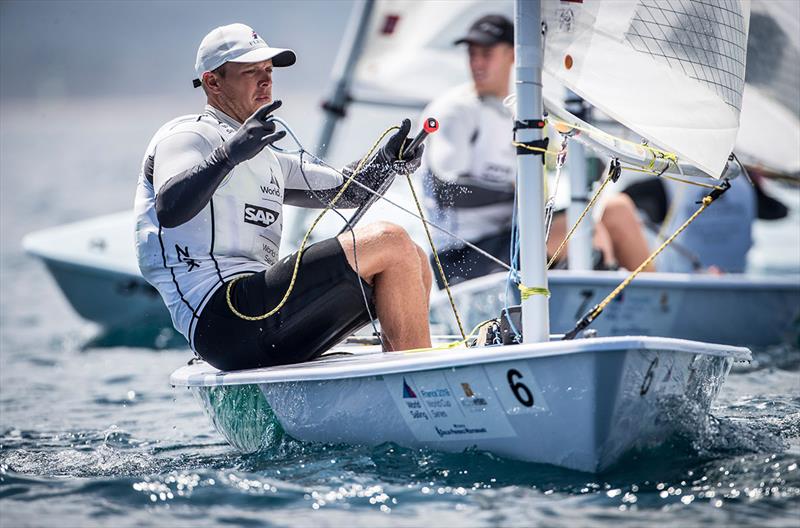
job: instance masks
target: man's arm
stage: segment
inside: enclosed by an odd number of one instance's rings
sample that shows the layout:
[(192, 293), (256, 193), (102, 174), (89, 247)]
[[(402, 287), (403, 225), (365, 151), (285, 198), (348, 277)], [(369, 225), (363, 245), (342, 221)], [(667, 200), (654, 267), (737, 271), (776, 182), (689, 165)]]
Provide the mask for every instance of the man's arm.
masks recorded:
[(186, 134), (178, 133), (159, 144), (156, 150), (153, 183), (156, 193), (156, 215), (161, 226), (169, 228), (177, 227), (189, 221), (205, 207), (224, 178), (235, 166), (255, 156), (267, 145), (285, 136), (285, 131), (275, 133), (275, 123), (266, 120), (269, 114), (281, 105), (279, 100), (258, 109), (228, 140), (208, 154), (209, 145), (205, 149), (196, 143), (197, 139), (187, 138)]
[[(388, 179), (393, 178), (395, 174), (411, 174), (419, 167), (424, 149), (423, 145), (418, 146), (413, 153), (403, 153), (402, 160), (399, 159), (401, 145), (410, 143), (412, 139), (407, 137), (410, 130), (410, 120), (406, 119), (402, 124), (399, 131), (390, 138), (381, 150), (368, 161), (335, 204), (335, 208), (355, 208), (365, 202), (372, 194), (356, 182), (376, 191)], [(332, 169), (305, 161), (301, 164), (298, 156), (277, 154), (287, 179), (284, 200), (286, 204), (312, 208), (322, 208), (327, 206), (354, 172), (361, 160), (350, 163), (341, 170), (344, 177)]]
[[(338, 193), (348, 179), (353, 173), (359, 161), (353, 162), (342, 169), (342, 174), (330, 168), (303, 160), (302, 166), (298, 157), (281, 154), (277, 154), (286, 175), (286, 188), (284, 194), (284, 202), (290, 205), (309, 208), (325, 208)], [(375, 190), (388, 178), (393, 176), (390, 165), (374, 158), (356, 176), (355, 181)], [(335, 204), (335, 208), (355, 208), (365, 201), (371, 194), (353, 181)]]
[(153, 184), (156, 194), (155, 208), (159, 224), (167, 228), (176, 227), (188, 221), (199, 213), (209, 202), (220, 183), (233, 167), (221, 150), (221, 146), (215, 149), (200, 134), (187, 131), (174, 134), (160, 142), (156, 149), (153, 176)]

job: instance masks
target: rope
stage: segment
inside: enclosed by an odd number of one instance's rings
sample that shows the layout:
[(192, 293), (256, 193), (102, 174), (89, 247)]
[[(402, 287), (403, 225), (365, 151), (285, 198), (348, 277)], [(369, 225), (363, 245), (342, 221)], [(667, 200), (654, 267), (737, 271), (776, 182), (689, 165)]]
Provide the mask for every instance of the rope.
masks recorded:
[(712, 203), (728, 189), (730, 185), (726, 183), (716, 189), (702, 199), (701, 204), (697, 211), (694, 213), (635, 270), (602, 301), (590, 310), (576, 325), (571, 331), (565, 334), (564, 340), (572, 339), (576, 336), (578, 332), (585, 328), (595, 319), (599, 316), (607, 305), (621, 292), (670, 244)]
[[(300, 261), (311, 233), (327, 212), (333, 208), (336, 203), (363, 168), (367, 160), (371, 158), (372, 154), (389, 132), (400, 128), (396, 126), (385, 130), (361, 160), (353, 172), (338, 192), (317, 217), (306, 232), (302, 240), (296, 256), (291, 278), (287, 290), (281, 300), (272, 310), (260, 315), (252, 316), (241, 313), (235, 307), (231, 298), (231, 292), (234, 285), (241, 277), (237, 277), (229, 282), (226, 289), (226, 299), (228, 306), (232, 313), (243, 320), (254, 321), (263, 320), (270, 317), (279, 311), (285, 304), (294, 288), (299, 270)], [(467, 339), (459, 314), (431, 235), (420, 204), (409, 175), (406, 175), (409, 186), (416, 205), (443, 282), (464, 343)], [(406, 140), (401, 145), (399, 159), (401, 159)], [(301, 147), (300, 152), (304, 152)]]
[(551, 294), (549, 289), (541, 287), (529, 287), (519, 283), (518, 288), (521, 293), (521, 300), (526, 300), (531, 297), (535, 295), (542, 295), (549, 298)]
[(632, 146), (644, 149), (653, 154), (653, 158), (650, 163), (648, 168), (653, 170), (657, 159), (662, 159), (673, 162), (678, 167), (678, 159), (676, 154), (652, 147), (646, 144), (638, 143), (615, 136), (601, 130), (584, 127), (563, 121), (551, 116), (547, 116), (546, 122), (552, 122), (555, 126), (560, 125), (584, 132), (590, 135), (594, 134), (598, 134), (619, 142), (628, 144)]
[(558, 192), (563, 166), (566, 160), (567, 150), (568, 136), (564, 136), (559, 153), (556, 157), (555, 176), (555, 183), (552, 195), (547, 188), (548, 178), (544, 176), (545, 187), (548, 198), (545, 205), (545, 244), (549, 239), (555, 207), (555, 200)]
[(374, 151), (388, 133), (400, 128), (396, 126), (385, 130), (373, 145), (365, 156), (360, 161), (352, 175), (347, 178), (347, 180), (339, 191), (317, 217), (306, 232), (298, 249), (289, 285), (285, 294), (276, 306), (271, 310), (263, 314), (255, 316), (251, 316), (243, 314), (236, 309), (231, 299), (231, 292), (234, 285), (242, 276), (236, 277), (228, 283), (226, 290), (226, 299), (228, 306), (232, 313), (243, 320), (252, 321), (258, 321), (266, 319), (278, 312), (286, 303), (295, 285), (302, 254), (305, 248), (311, 233), (323, 217), (334, 205), (346, 190), (363, 168), (366, 162), (372, 155)]
[(633, 281), (638, 274), (644, 269), (678, 236), (715, 200), (711, 196), (707, 196), (702, 199), (700, 207), (667, 239), (635, 270), (601, 302), (597, 306), (592, 313), (594, 318), (626, 287)]
[(516, 147), (520, 147), (530, 151), (538, 152), (557, 156), (562, 152), (552, 150), (535, 147), (518, 142), (514, 141), (513, 140), (512, 145)]
[(614, 180), (611, 172), (606, 177), (601, 185), (592, 197), (587, 205), (561, 243), (547, 264), (548, 270), (554, 264), (572, 236), (580, 223), (592, 208), (602, 192), (609, 183)]
[[(511, 271), (512, 267), (484, 250), (443, 227), (422, 217), (410, 210), (385, 196), (381, 195), (379, 197), (386, 202), (413, 217), (456, 240), (507, 270)], [(343, 174), (339, 170), (329, 164), (322, 159), (309, 152), (305, 152), (316, 161), (340, 174)], [(375, 190), (353, 179), (352, 183), (360, 187), (367, 192), (374, 195), (378, 194)]]
[(445, 350), (459, 347), (460, 346), (468, 346), (468, 340), (485, 325), (494, 322), (496, 319), (489, 319), (479, 323), (461, 340), (445, 343), (434, 347), (410, 349), (402, 351), (402, 353), (413, 353), (426, 352), (440, 350)]
[(412, 195), (420, 216), (423, 220), (422, 224), (424, 229), (441, 278), (443, 283), (463, 341), (466, 342), (467, 336), (464, 331), (463, 325), (454, 301), (447, 278), (440, 260), (427, 224), (424, 218), (424, 214), (411, 180), (410, 175), (406, 174), (406, 178)]
[(709, 189), (715, 189), (719, 187), (712, 184), (708, 184), (700, 182), (697, 182), (663, 174), (660, 175), (660, 176), (667, 179), (686, 184), (693, 185)]

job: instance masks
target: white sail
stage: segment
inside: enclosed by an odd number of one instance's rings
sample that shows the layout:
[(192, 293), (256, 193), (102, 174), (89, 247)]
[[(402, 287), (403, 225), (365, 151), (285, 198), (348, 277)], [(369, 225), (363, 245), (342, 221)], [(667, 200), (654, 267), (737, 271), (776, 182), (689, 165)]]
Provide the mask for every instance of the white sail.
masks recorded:
[(762, 167), (775, 172), (792, 174), (800, 171), (800, 1), (753, 0), (751, 6), (750, 30), (748, 42), (746, 83), (743, 100), (740, 129), (736, 144), (736, 152), (745, 163)]
[(711, 176), (720, 177), (735, 144), (745, 80), (746, 49), (749, 18), (749, 2), (737, 0), (706, 0), (568, 1), (548, 0), (544, 3), (547, 26), (545, 70), (565, 85), (620, 123), (646, 138), (654, 145), (678, 154), (679, 158), (698, 167)]
[[(377, 0), (372, 11), (367, 34), (351, 85), (350, 100), (357, 102), (376, 103), (387, 106), (411, 106), (421, 108), (432, 100), (455, 86), (469, 81), (470, 77), (466, 51), (463, 46), (455, 46), (453, 42), (467, 33), (469, 25), (485, 14), (500, 14), (514, 20), (513, 2), (509, 0), (496, 0), (489, 2), (482, 0)], [(554, 79), (543, 72), (545, 94), (553, 100), (563, 100), (564, 88)]]
[(510, 1), (486, 2), (476, 0), (454, 1), (382, 0), (375, 3), (363, 51), (353, 80), (351, 97), (356, 101), (369, 101), (389, 105), (408, 105), (422, 107), (434, 98), (460, 83), (468, 82), (469, 76), (466, 54), (463, 49), (453, 45), (454, 41), (465, 34), (472, 22), (481, 16), (490, 13), (501, 13), (513, 19), (513, 5)]

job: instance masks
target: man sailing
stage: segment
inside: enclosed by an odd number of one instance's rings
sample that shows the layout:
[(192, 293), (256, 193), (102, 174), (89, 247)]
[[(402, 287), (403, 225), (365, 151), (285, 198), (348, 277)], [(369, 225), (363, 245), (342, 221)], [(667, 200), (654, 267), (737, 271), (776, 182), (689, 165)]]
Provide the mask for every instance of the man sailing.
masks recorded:
[[(382, 327), (384, 346), (391, 351), (430, 346), (428, 302), (432, 279), (425, 254), (400, 226), (381, 221), (309, 246), (301, 255), (298, 275), (285, 304), (271, 317), (262, 316), (276, 307), (289, 289), (297, 253), (278, 260), (284, 204), (324, 208), (347, 181), (339, 172), (268, 147), (285, 136), (268, 117), (282, 105), (272, 97), (272, 68), (292, 66), (297, 58), (292, 50), (270, 47), (252, 28), (240, 23), (215, 28), (203, 39), (197, 52), (195, 85), (204, 89), (208, 101), (202, 113), (173, 119), (158, 130), (147, 148), (138, 182), (135, 204), (137, 257), (143, 276), (159, 291), (172, 316), (173, 323), (200, 357), (221, 370), (245, 369), (311, 360), (377, 315)], [(423, 148), (399, 155), (411, 125), (407, 120), (356, 176), (357, 181), (374, 189), (397, 173), (410, 173), (418, 168)], [(352, 182), (336, 203), (336, 207), (356, 207), (369, 197), (369, 192)], [(354, 163), (345, 168), (344, 174), (353, 175)]]

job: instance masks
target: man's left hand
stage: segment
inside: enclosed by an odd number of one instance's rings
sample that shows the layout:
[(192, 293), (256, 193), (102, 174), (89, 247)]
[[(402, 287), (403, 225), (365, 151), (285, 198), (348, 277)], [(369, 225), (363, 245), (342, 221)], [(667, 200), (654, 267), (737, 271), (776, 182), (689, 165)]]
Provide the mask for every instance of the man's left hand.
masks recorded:
[(404, 119), (398, 131), (393, 135), (389, 139), (380, 152), (380, 157), (383, 162), (391, 165), (393, 172), (398, 174), (409, 175), (416, 171), (420, 165), (424, 149), (424, 145), (420, 145), (412, 152), (406, 152), (401, 150), (405, 145), (409, 145), (414, 138), (408, 137), (411, 127), (411, 123), (409, 119)]

